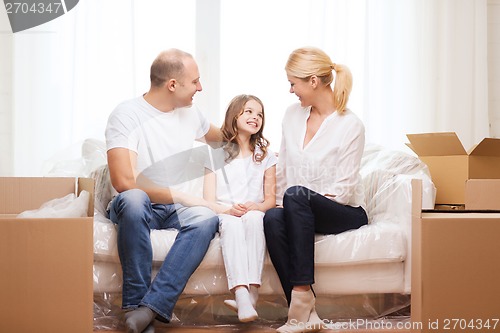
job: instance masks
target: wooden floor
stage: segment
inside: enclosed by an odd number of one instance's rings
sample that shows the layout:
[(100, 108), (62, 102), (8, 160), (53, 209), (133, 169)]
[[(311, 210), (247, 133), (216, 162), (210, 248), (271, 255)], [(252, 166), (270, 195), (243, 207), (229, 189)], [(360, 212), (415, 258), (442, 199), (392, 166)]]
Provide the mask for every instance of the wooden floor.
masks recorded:
[[(261, 298), (258, 305), (262, 315), (253, 323), (240, 323), (234, 313), (223, 306), (224, 295), (219, 298), (215, 297), (196, 299), (187, 298), (179, 300), (176, 306), (176, 320), (169, 325), (155, 320), (155, 333), (206, 333), (210, 332), (235, 333), (255, 333), (259, 332), (272, 333), (286, 321), (287, 309), (283, 298), (281, 305), (279, 300)], [(325, 322), (329, 328), (320, 332), (334, 332), (357, 333), (365, 332), (378, 333), (393, 333), (397, 332), (410, 333), (410, 314), (409, 307), (404, 307), (408, 299), (395, 300), (391, 298), (389, 304), (403, 305), (402, 309), (383, 316), (378, 319), (352, 319), (348, 321), (343, 320)], [(353, 297), (336, 298), (334, 303), (329, 299), (316, 299), (324, 313), (319, 313), (321, 318), (359, 318), (352, 313), (358, 314), (379, 313), (389, 308), (383, 306), (377, 309), (376, 304), (384, 304), (385, 298), (381, 301), (375, 296), (373, 300), (366, 296), (360, 299)], [(94, 319), (94, 332), (105, 333), (124, 333), (122, 311), (119, 306), (111, 306), (112, 312), (107, 312), (102, 316)], [(105, 310), (110, 308), (110, 304), (103, 304)], [(360, 316), (368, 318), (375, 318), (372, 316)], [(207, 323), (201, 326), (195, 323)], [(362, 309), (369, 311), (364, 313)]]
[[(380, 333), (393, 333), (397, 332), (408, 333), (412, 332), (412, 328), (419, 328), (411, 322), (409, 316), (395, 316), (381, 319), (357, 319), (348, 321), (326, 322), (328, 328), (321, 331), (325, 333), (330, 332), (359, 333), (363, 332)], [(229, 324), (218, 324), (198, 326), (188, 325), (183, 325), (178, 322), (173, 324), (166, 324), (155, 320), (155, 333), (206, 333), (211, 332), (234, 333), (255, 333), (259, 332), (270, 333), (276, 332), (276, 329), (284, 323), (275, 321), (272, 322), (266, 321), (247, 323), (234, 322)], [(113, 326), (107, 326), (107, 329), (94, 329), (94, 332), (105, 333), (125, 333), (122, 323), (118, 324), (115, 322)]]
[[(156, 329), (154, 333), (211, 333), (215, 332), (228, 333), (256, 333), (260, 332), (267, 333), (275, 333), (277, 330), (270, 328), (250, 328), (252, 327), (238, 329), (234, 328), (222, 328), (217, 327), (213, 328), (174, 328)], [(339, 332), (348, 333), (359, 333), (363, 332), (370, 333), (410, 333), (410, 330), (386, 329), (373, 329), (369, 330), (365, 329), (358, 330), (323, 330), (319, 333)], [(126, 331), (95, 331), (93, 332), (106, 333), (123, 333)]]
[[(248, 326), (237, 328), (238, 327), (226, 328), (219, 327), (207, 328), (156, 328), (155, 333), (211, 333), (215, 332), (228, 333), (255, 333), (259, 332), (268, 333), (272, 333), (276, 332), (275, 328), (255, 327)], [(330, 329), (320, 331), (323, 333), (335, 332), (352, 333), (359, 333), (363, 332), (372, 333), (394, 333), (398, 332), (405, 333), (410, 333), (410, 330), (402, 329), (399, 330), (394, 328), (392, 329), (359, 329), (355, 330), (345, 329), (346, 330), (338, 329)], [(108, 330), (104, 331), (93, 331), (96, 333), (123, 333), (126, 331), (111, 331)]]
[[(371, 321), (358, 324), (354, 322), (350, 323), (346, 322), (342, 323), (333, 323), (328, 326), (332, 328), (320, 331), (325, 333), (332, 332), (357, 333), (365, 332), (378, 333), (393, 333), (397, 332), (408, 333), (412, 331), (409, 329), (410, 323), (408, 318), (403, 320), (392, 320), (384, 322), (376, 321)], [(169, 325), (164, 324), (160, 324), (155, 326), (155, 333), (207, 333), (211, 332), (234, 333), (255, 333), (259, 332), (270, 333), (276, 332), (276, 328), (280, 326), (279, 324), (268, 325), (252, 324), (242, 324), (223, 326), (219, 325), (211, 327), (183, 327), (179, 326), (169, 327)], [(93, 332), (106, 333), (122, 333), (126, 331), (122, 330), (101, 330)]]

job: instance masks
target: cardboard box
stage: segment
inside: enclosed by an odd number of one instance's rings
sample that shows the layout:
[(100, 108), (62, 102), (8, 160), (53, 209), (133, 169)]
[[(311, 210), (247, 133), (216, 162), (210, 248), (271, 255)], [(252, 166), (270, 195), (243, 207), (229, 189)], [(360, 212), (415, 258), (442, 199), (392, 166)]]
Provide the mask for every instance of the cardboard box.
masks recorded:
[[(421, 204), (416, 199), (413, 203), (412, 218), (412, 279), (411, 302), (411, 320), (415, 328), (412, 332), (465, 332), (484, 331), (499, 332), (500, 328), (498, 295), (500, 295), (500, 244), (497, 239), (500, 232), (500, 213), (484, 213), (460, 211), (453, 212), (421, 211)], [(414, 186), (412, 198), (420, 198)], [(485, 325), (491, 325), (488, 330)]]
[(455, 133), (451, 132), (438, 133), (406, 134), (410, 142), (409, 146), (429, 168), (432, 179), (437, 189), (436, 198), (436, 204), (449, 204), (454, 205), (465, 204), (465, 182), (469, 179), (500, 179), (500, 139), (488, 138), (483, 139), (480, 143), (467, 152)]
[[(87, 333), (93, 331), (93, 207), (94, 187), (92, 179), (58, 178), (10, 178), (0, 178), (0, 265), (2, 272), (0, 276), (1, 285), (0, 300), (0, 332), (78, 332)], [(91, 193), (87, 217), (79, 218), (16, 218), (17, 213), (39, 208), (41, 204), (50, 200), (63, 197), (70, 193), (78, 193), (84, 189)]]
[(465, 210), (500, 210), (500, 179), (470, 179), (466, 181), (465, 196)]

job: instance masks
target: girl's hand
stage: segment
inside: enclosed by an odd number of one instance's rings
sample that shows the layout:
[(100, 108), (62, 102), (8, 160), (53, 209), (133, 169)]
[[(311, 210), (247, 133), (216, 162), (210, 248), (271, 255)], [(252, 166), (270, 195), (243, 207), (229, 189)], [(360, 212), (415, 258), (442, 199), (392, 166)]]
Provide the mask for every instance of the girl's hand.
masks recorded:
[(239, 217), (240, 217), (245, 214), (248, 210), (243, 204), (234, 204), (228, 211), (227, 213), (234, 216)]

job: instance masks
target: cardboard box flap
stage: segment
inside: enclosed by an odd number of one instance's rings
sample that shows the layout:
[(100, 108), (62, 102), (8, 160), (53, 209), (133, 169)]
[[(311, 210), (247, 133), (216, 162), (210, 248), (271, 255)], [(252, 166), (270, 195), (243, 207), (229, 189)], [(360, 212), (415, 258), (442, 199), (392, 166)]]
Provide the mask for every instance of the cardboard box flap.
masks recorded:
[(37, 209), (44, 203), (52, 199), (64, 197), (67, 194), (75, 192), (75, 178), (30, 177), (0, 177), (0, 214), (17, 214), (23, 211), (28, 210)]
[(500, 139), (496, 138), (484, 138), (479, 144), (470, 149), (470, 155), (479, 156), (491, 156), (500, 157)]
[(78, 178), (78, 191), (77, 195), (81, 195), (79, 194), (84, 190), (90, 193), (90, 196), (88, 210), (88, 216), (90, 217), (94, 216), (94, 202), (95, 188), (94, 179), (90, 178)]
[(500, 210), (500, 179), (470, 179), (466, 181), (465, 192), (465, 209), (476, 210)]
[(442, 132), (440, 133), (407, 134), (407, 138), (409, 139), (411, 145), (410, 148), (419, 156), (438, 156), (461, 155), (466, 155), (467, 153), (455, 132)]
[[(0, 214), (18, 214), (24, 211), (29, 210), (38, 209), (43, 204), (53, 199), (61, 198), (70, 193), (78, 194), (83, 190), (90, 192), (90, 197), (87, 217), (92, 217), (94, 214), (94, 183), (93, 179), (87, 178), (57, 177), (0, 177)], [(75, 193), (75, 188), (79, 190)]]
[(409, 147), (414, 153), (418, 155), (414, 148), (413, 147), (410, 143), (405, 143), (405, 145)]

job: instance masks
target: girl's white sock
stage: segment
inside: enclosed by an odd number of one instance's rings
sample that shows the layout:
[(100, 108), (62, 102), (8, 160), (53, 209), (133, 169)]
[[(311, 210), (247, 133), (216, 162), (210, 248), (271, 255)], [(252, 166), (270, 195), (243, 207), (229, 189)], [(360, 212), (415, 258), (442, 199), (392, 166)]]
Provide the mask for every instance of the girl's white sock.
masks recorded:
[(238, 288), (235, 292), (235, 297), (238, 310), (238, 317), (241, 322), (247, 322), (255, 320), (258, 316), (258, 315), (252, 304), (250, 296), (248, 289), (244, 288)]

